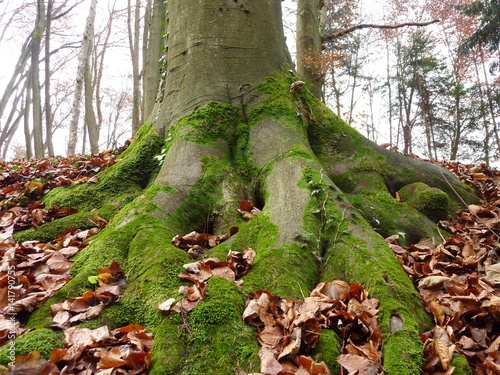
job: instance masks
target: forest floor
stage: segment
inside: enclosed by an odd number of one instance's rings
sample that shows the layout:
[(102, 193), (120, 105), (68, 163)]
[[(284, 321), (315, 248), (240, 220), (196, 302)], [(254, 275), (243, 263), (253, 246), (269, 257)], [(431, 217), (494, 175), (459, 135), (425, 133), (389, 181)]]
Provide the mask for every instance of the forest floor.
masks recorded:
[[(52, 306), (53, 324), (50, 328), (64, 332), (64, 346), (49, 353), (24, 352), (13, 339), (25, 333), (24, 325), (33, 311), (70, 280), (71, 258), (87, 245), (108, 223), (97, 215), (88, 219), (96, 225), (89, 229), (68, 228), (51, 241), (43, 242), (35, 241), (15, 242), (14, 234), (78, 212), (74, 207), (46, 207), (41, 198), (57, 186), (95, 183), (98, 179), (98, 173), (116, 162), (117, 154), (107, 151), (93, 156), (58, 157), (0, 163), (0, 347), (6, 347), (9, 366), (2, 367), (5, 374), (42, 373), (46, 374), (75, 373), (87, 369), (86, 374), (146, 374), (149, 368), (153, 338), (141, 326), (134, 324), (112, 330), (105, 326), (94, 330), (74, 327), (79, 323), (97, 316), (106, 306), (118, 300), (126, 282), (127, 275), (116, 262), (98, 270), (90, 282), (96, 285), (94, 289)], [(398, 235), (387, 238), (389, 245), (419, 292), (426, 307), (435, 324), (432, 330), (421, 334), (425, 356), (423, 374), (451, 374), (464, 357), (475, 375), (500, 374), (500, 172), (481, 165), (466, 165), (448, 162), (440, 164), (453, 172), (463, 182), (473, 187), (481, 198), (481, 203), (459, 210), (455, 216), (438, 224), (452, 235), (438, 245), (427, 239), (407, 247), (398, 246)], [(342, 374), (384, 373), (380, 348), (382, 340), (377, 321), (378, 301), (370, 297), (360, 284), (349, 285), (339, 279), (319, 284), (303, 301), (287, 301), (266, 291), (257, 291), (248, 302), (242, 319), (257, 328), (262, 372), (272, 374), (278, 361), (289, 374), (332, 374), (324, 363), (317, 363), (307, 355), (317, 343), (322, 328), (332, 328), (342, 338), (341, 354), (337, 360)], [(233, 227), (229, 233), (219, 236), (194, 233), (174, 237), (173, 244), (188, 251), (194, 260), (180, 277), (190, 282), (180, 292), (187, 295), (185, 299), (171, 298), (158, 307), (166, 313), (187, 313), (202, 300), (207, 281), (213, 275), (236, 281), (250, 269), (254, 253), (251, 248), (243, 253), (230, 253), (224, 261), (207, 260), (196, 261), (203, 253), (203, 247), (212, 247), (238, 231)], [(258, 213), (250, 202), (242, 201), (239, 209), (247, 220)]]

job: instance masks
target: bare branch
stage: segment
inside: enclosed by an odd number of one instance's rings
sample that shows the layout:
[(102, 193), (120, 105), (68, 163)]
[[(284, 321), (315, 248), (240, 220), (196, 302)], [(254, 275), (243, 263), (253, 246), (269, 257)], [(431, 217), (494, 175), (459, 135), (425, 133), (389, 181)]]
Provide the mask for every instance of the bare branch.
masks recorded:
[(388, 29), (394, 29), (413, 26), (414, 27), (421, 27), (430, 25), (441, 21), (437, 19), (430, 21), (421, 23), (419, 22), (409, 22), (400, 24), (392, 25), (363, 24), (361, 24), (342, 30), (334, 32), (329, 34), (322, 36), (323, 42), (332, 42), (337, 39), (355, 31), (361, 29), (367, 28)]

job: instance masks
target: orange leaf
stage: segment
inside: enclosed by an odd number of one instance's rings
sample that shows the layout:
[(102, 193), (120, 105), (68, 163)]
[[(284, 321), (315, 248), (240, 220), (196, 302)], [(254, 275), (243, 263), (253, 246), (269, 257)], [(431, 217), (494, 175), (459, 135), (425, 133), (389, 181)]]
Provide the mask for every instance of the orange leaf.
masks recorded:
[(143, 331), (144, 329), (145, 328), (141, 325), (137, 324), (129, 324), (131, 325), (124, 326), (119, 328), (115, 330), (115, 332), (124, 333), (132, 332), (137, 331)]
[(50, 355), (50, 359), (49, 359), (51, 363), (56, 363), (62, 360), (68, 351), (65, 349), (54, 348)]
[(99, 273), (98, 277), (98, 281), (100, 286), (107, 284), (112, 280), (112, 274), (110, 273)]
[(121, 357), (122, 353), (118, 347), (114, 347), (110, 350), (106, 350), (101, 352), (101, 359), (97, 365), (97, 369), (104, 369), (109, 368), (120, 367), (125, 365), (128, 363), (123, 359)]
[(244, 211), (248, 211), (250, 212), (254, 207), (254, 205), (250, 202), (246, 200), (242, 200), (241, 202), (240, 200), (240, 210)]

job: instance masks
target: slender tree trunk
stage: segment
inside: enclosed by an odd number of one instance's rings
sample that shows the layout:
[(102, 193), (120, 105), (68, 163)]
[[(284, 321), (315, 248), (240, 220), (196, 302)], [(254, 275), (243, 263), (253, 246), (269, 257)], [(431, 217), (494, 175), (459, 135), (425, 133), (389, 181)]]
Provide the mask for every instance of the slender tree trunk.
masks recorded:
[(87, 16), (85, 29), (82, 40), (78, 62), (78, 66), (76, 76), (75, 91), (71, 113), (71, 119), (69, 125), (69, 136), (68, 141), (67, 154), (71, 155), (75, 154), (78, 135), (78, 124), (80, 116), (80, 107), (84, 82), (85, 71), (90, 55), (91, 35), (93, 35), (94, 25), (96, 10), (97, 0), (91, 0), (88, 16)]
[(164, 0), (148, 0), (151, 5), (149, 21), (145, 28), (143, 54), (144, 58), (143, 93), (143, 116), (146, 122), (150, 118), (157, 98), (159, 83), (161, 79), (160, 72), (161, 57), (163, 52), (163, 45), (164, 41), (163, 37), (166, 11), (166, 6)]
[(456, 160), (458, 154), (459, 146), (461, 139), (462, 121), (462, 117), (460, 87), (459, 83), (455, 82), (455, 88), (453, 97), (454, 101), (454, 121), (455, 123), (453, 135), (451, 141), (450, 156), (450, 160)]
[(19, 90), (17, 94), (13, 99), (11, 103), (11, 109), (9, 114), (3, 121), (3, 125), (0, 131), (0, 148), (5, 151), (8, 146), (6, 143), (9, 136), (12, 133), (17, 129), (19, 121), (23, 116), (25, 103), (26, 88), (29, 80), (25, 80), (23, 87)]
[(31, 95), (32, 91), (31, 84), (32, 81), (31, 76), (31, 71), (30, 71), (27, 79), (26, 96), (25, 104), (24, 109), (24, 119), (23, 123), (24, 127), (24, 133), (26, 152), (26, 159), (30, 159), (33, 155), (30, 125), (30, 111), (32, 103)]
[(24, 43), (21, 50), (22, 51), (16, 63), (14, 71), (10, 79), (5, 88), (4, 92), (0, 101), (0, 119), (3, 115), (7, 104), (11, 97), (14, 93), (16, 89), (24, 79), (30, 79), (25, 77), (30, 73), (25, 74), (27, 63), (30, 58), (31, 46), (33, 42), (33, 38), (34, 32), (32, 32), (27, 38)]
[(386, 75), (387, 79), (386, 82), (388, 93), (388, 115), (389, 137), (389, 142), (392, 148), (395, 144), (397, 147), (397, 143), (398, 142), (394, 143), (393, 130), (393, 123), (392, 100), (392, 89), (390, 69), (390, 59), (389, 42), (387, 37), (385, 38), (386, 54)]
[(93, 91), (94, 86), (92, 80), (90, 65), (90, 59), (86, 66), (84, 79), (85, 113), (85, 121), (90, 145), (90, 149), (91, 153), (95, 154), (99, 152), (99, 132), (94, 110)]
[(134, 7), (134, 17), (132, 17), (132, 9), (131, 0), (128, 0), (127, 21), (128, 31), (129, 47), (132, 63), (132, 77), (133, 81), (132, 98), (132, 135), (135, 135), (141, 124), (141, 114), (140, 107), (141, 109), (140, 78), (139, 56), (140, 18), (140, 0), (136, 0)]
[(322, 69), (322, 38), (320, 34), (320, 26), (321, 10), (324, 5), (324, 0), (298, 0), (297, 5), (297, 9), (296, 32), (297, 32), (296, 45), (297, 73), (300, 78), (312, 84), (311, 91), (317, 98), (322, 99), (322, 82), (323, 78)]
[(353, 119), (353, 114), (355, 103), (355, 91), (357, 86), (358, 78), (358, 66), (359, 50), (359, 46), (358, 44), (354, 57), (354, 61), (351, 68), (353, 70), (352, 79), (352, 86), (350, 102), (348, 120), (349, 125), (352, 125)]
[(341, 94), (339, 86), (336, 79), (336, 74), (334, 62), (331, 67), (331, 78), (332, 90), (334, 95), (336, 112), (337, 116), (341, 117), (341, 111), (342, 107), (341, 100)]
[(480, 108), (483, 125), (484, 138), (483, 145), (484, 160), (486, 165), (489, 166), (490, 160), (490, 131), (488, 121), (486, 114), (486, 106), (487, 106), (482, 89), (482, 86), (480, 77), (479, 68), (476, 60), (474, 60), (474, 64), (476, 75), (476, 83), (478, 87), (479, 96), (480, 102)]
[(44, 83), (45, 95), (45, 142), (47, 150), (49, 156), (54, 156), (54, 151), (52, 137), (53, 129), (51, 103), (50, 99), (51, 97), (51, 84), (50, 51), (51, 29), (53, 4), (54, 0), (48, 0), (47, 4), (46, 17), (45, 40), (45, 85)]
[(482, 49), (483, 48), (479, 48), (482, 68), (483, 68), (484, 81), (484, 85), (486, 90), (486, 95), (489, 113), (491, 117), (492, 124), (492, 128), (495, 136), (495, 140), (497, 148), (497, 155), (500, 156), (500, 137), (497, 123), (496, 119), (495, 110), (496, 106), (494, 105), (492, 97), (491, 90), (488, 78), (488, 72), (486, 66), (486, 62), (484, 57), (484, 53)]
[(44, 156), (43, 136), (42, 113), (40, 77), (40, 54), (42, 37), (45, 29), (45, 7), (44, 0), (37, 0), (37, 13), (35, 31), (31, 48), (31, 68), (33, 111), (33, 127), (34, 143), (35, 157), (40, 158)]
[[(113, 20), (115, 15), (116, 1), (115, 1), (111, 9), (106, 27), (106, 34), (103, 42), (97, 41), (94, 44), (95, 46), (93, 55), (95, 56), (93, 65), (94, 79), (94, 84), (95, 107), (97, 115), (97, 132), (100, 134), (103, 122), (102, 105), (101, 84), (104, 66), (104, 59), (108, 48), (112, 30), (113, 28)], [(98, 54), (98, 46), (100, 46), (100, 51)], [(102, 33), (99, 38), (102, 36)]]

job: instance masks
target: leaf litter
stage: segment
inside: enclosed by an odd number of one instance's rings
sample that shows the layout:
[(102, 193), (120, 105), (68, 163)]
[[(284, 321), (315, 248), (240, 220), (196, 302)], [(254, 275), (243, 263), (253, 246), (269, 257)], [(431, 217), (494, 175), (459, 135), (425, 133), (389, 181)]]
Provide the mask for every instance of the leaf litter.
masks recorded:
[[(73, 156), (65, 158), (54, 157), (43, 159), (0, 163), (0, 197), (1, 201), (0, 216), (0, 347), (8, 343), (14, 333), (16, 337), (25, 332), (24, 325), (32, 311), (40, 306), (71, 279), (69, 272), (72, 265), (71, 257), (87, 246), (90, 238), (100, 232), (108, 222), (94, 214), (95, 227), (84, 231), (71, 228), (67, 229), (52, 241), (45, 243), (34, 241), (16, 243), (13, 239), (14, 232), (35, 227), (58, 218), (77, 213), (75, 208), (46, 207), (39, 199), (54, 187), (98, 182), (97, 173), (114, 164), (116, 153), (105, 151), (91, 156)], [(62, 303), (50, 306), (55, 315), (53, 328), (63, 329), (65, 335), (64, 348), (54, 348), (48, 360), (40, 358), (40, 352), (34, 351), (25, 356), (18, 355), (12, 368), (1, 372), (8, 374), (147, 374), (151, 360), (152, 336), (144, 331), (144, 326), (131, 325), (112, 330), (105, 326), (93, 330), (69, 326), (96, 316), (107, 304), (117, 301), (125, 285), (125, 275), (119, 264), (113, 261), (109, 268), (99, 269), (96, 279), (98, 286), (95, 291), (88, 291), (80, 297), (69, 299)], [(12, 326), (11, 316), (16, 318)]]
[(454, 369), (451, 363), (454, 354), (459, 353), (465, 356), (475, 375), (500, 374), (500, 231), (500, 172), (490, 169), (483, 165), (466, 165), (448, 162), (442, 164), (453, 172), (464, 182), (473, 187), (481, 198), (480, 204), (472, 205), (458, 211), (457, 218), (439, 222), (441, 226), (453, 235), (438, 246), (429, 246), (429, 240), (403, 248), (398, 245), (398, 236), (392, 236), (387, 239), (394, 253), (420, 293), (425, 306), (437, 325), (431, 330), (420, 335), (424, 346), (425, 362), (422, 374), (452, 374)]

